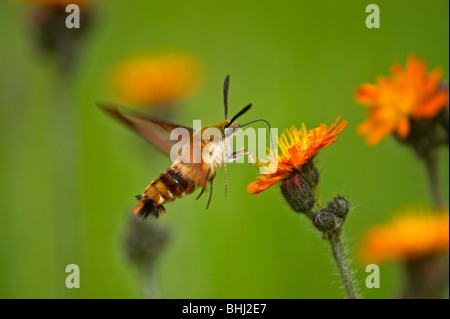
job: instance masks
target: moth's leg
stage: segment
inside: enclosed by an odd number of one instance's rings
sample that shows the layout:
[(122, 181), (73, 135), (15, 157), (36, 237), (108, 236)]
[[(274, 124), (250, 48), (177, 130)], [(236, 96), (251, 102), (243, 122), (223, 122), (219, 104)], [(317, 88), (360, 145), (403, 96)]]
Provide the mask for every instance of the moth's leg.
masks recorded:
[(209, 198), (206, 208), (207, 210), (209, 206), (212, 198), (213, 186), (213, 181), (211, 178), (210, 183), (210, 191)]
[(224, 169), (225, 185), (225, 189), (224, 187), (225, 193), (225, 197), (227, 196), (228, 180), (227, 174), (227, 170), (226, 161), (224, 161)]
[[(224, 142), (223, 147), (223, 154), (222, 152), (223, 157), (222, 157), (224, 168), (225, 186), (224, 190), (225, 192), (225, 197), (227, 196), (228, 180), (227, 171), (227, 167), (226, 162), (227, 164), (226, 153), (226, 146)], [(226, 111), (227, 113), (227, 110)]]
[(259, 169), (257, 165), (256, 164), (256, 157), (250, 152), (245, 148), (242, 148), (232, 153), (230, 157), (229, 157), (226, 159), (230, 162), (232, 162), (243, 156), (248, 156), (250, 159), (250, 161), (255, 168), (259, 171)]
[(199, 195), (197, 196), (196, 200), (198, 200), (204, 192), (206, 187), (203, 187)]

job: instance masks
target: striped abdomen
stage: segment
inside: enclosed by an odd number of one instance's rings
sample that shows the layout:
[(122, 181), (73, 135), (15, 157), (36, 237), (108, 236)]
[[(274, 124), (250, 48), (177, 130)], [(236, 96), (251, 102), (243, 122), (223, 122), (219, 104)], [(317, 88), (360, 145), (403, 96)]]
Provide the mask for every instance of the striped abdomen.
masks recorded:
[(175, 164), (170, 167), (150, 184), (147, 187), (141, 195), (136, 196), (140, 201), (134, 210), (134, 214), (146, 217), (152, 213), (155, 217), (159, 217), (160, 213), (165, 211), (163, 204), (184, 196), (193, 192), (196, 186), (194, 182), (190, 178), (185, 175), (177, 164)]

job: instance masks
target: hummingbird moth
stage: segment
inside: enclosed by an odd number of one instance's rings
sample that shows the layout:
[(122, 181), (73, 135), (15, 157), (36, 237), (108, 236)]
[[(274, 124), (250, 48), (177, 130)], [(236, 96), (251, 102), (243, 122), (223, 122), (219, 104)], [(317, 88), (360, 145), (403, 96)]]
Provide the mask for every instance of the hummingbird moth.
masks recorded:
[[(209, 181), (210, 187), (210, 193), (206, 209), (211, 202), (213, 181), (220, 167), (224, 164), (226, 181), (226, 162), (232, 161), (241, 156), (248, 155), (255, 164), (254, 156), (244, 148), (226, 155), (226, 143), (236, 134), (237, 130), (246, 125), (259, 121), (264, 121), (270, 126), (268, 122), (262, 119), (255, 120), (242, 125), (234, 122), (251, 108), (251, 103), (245, 107), (229, 120), (227, 119), (228, 113), (228, 98), (229, 76), (227, 76), (223, 87), (225, 120), (215, 124), (204, 126), (196, 130), (188, 127), (175, 124), (157, 118), (132, 111), (128, 109), (108, 104), (98, 103), (99, 107), (158, 147), (165, 154), (169, 155), (173, 146), (181, 139), (170, 139), (171, 132), (180, 127), (189, 133), (189, 148), (187, 152), (180, 152), (173, 164), (162, 173), (146, 187), (142, 194), (136, 196), (139, 202), (132, 212), (144, 218), (150, 215), (157, 217), (166, 212), (163, 205), (192, 193), (198, 188), (203, 188), (197, 198), (202, 195)], [(198, 163), (193, 160), (194, 146), (197, 142), (201, 149), (201, 159)], [(220, 139), (205, 133), (207, 129), (216, 129), (220, 134)]]

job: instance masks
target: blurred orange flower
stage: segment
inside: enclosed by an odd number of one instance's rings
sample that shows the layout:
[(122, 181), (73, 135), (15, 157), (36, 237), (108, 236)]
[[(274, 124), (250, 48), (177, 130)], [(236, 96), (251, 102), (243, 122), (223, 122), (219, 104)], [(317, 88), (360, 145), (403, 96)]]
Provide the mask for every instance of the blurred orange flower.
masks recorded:
[(373, 227), (368, 230), (364, 243), (360, 252), (360, 256), (362, 260), (368, 263), (374, 263), (386, 261), (413, 259), (440, 253), (448, 252), (449, 246), (449, 218), (448, 211), (435, 212), (430, 209), (424, 209), (413, 208), (411, 209), (406, 209), (388, 224)]
[(199, 63), (192, 56), (184, 54), (167, 54), (169, 55), (147, 56), (139, 56), (122, 62), (114, 68), (111, 78), (112, 86), (114, 91), (121, 100), (134, 106), (147, 107), (152, 107), (164, 105), (168, 105), (178, 100), (185, 98), (194, 92), (200, 81), (201, 74)]
[(405, 139), (408, 135), (410, 131), (410, 119), (430, 119), (437, 115), (438, 112), (446, 106), (449, 100), (449, 96), (448, 89), (443, 89), (440, 85), (440, 79), (443, 73), (442, 68), (435, 68), (428, 75), (426, 72), (427, 67), (425, 62), (420, 60), (413, 55), (408, 58), (405, 70), (398, 63), (392, 66), (392, 74), (389, 78), (381, 76), (377, 78), (376, 84), (365, 83), (358, 88), (356, 94), (356, 100), (361, 104), (368, 107), (368, 120), (361, 124), (358, 128), (358, 132), (362, 135), (366, 135), (368, 144), (373, 145), (377, 144), (382, 138), (394, 132), (401, 139)]
[(299, 129), (293, 126), (282, 133), (278, 140), (278, 144), (282, 155), (278, 159), (278, 154), (273, 154), (269, 155), (270, 165), (278, 165), (274, 174), (263, 174), (254, 182), (248, 185), (248, 191), (253, 194), (257, 194), (265, 190), (269, 187), (278, 182), (287, 179), (296, 174), (308, 161), (312, 159), (315, 154), (325, 147), (331, 144), (337, 139), (337, 135), (344, 129), (347, 123), (346, 121), (340, 122), (340, 116), (329, 128), (323, 123), (317, 128), (307, 131), (305, 124)]

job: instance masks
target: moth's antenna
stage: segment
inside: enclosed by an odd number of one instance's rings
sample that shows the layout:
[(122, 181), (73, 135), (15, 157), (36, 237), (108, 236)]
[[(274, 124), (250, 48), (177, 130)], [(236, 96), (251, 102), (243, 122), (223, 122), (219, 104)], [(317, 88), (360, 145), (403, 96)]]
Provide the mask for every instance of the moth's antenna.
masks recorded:
[(249, 122), (242, 125), (240, 125), (240, 129), (241, 128), (247, 125), (251, 124), (255, 122), (261, 121), (265, 122), (268, 126), (269, 127), (269, 131), (271, 147), (276, 158), (276, 150), (274, 149), (274, 145), (271, 132), (271, 128), (270, 124), (267, 120), (263, 119), (258, 119)]
[[(228, 110), (228, 96), (229, 82), (230, 78), (229, 75), (227, 75), (224, 82), (223, 90), (224, 102), (224, 106), (225, 120), (227, 120)], [(227, 183), (228, 185), (227, 178), (227, 169), (226, 165), (225, 152), (223, 152), (224, 154), (224, 163), (225, 183), (225, 198), (227, 195)], [(225, 147), (225, 142), (224, 144), (224, 149)]]
[(230, 121), (225, 128), (227, 128), (238, 118), (245, 113), (251, 108), (252, 104), (249, 104), (245, 107), (234, 116)]
[(224, 106), (225, 120), (227, 120), (228, 108), (228, 96), (229, 80), (230, 78), (228, 74), (225, 79), (223, 88), (224, 102)]

